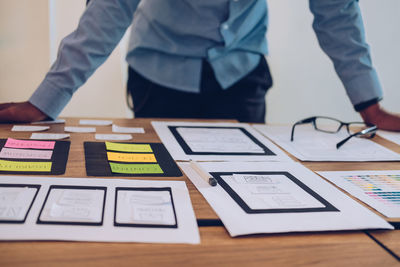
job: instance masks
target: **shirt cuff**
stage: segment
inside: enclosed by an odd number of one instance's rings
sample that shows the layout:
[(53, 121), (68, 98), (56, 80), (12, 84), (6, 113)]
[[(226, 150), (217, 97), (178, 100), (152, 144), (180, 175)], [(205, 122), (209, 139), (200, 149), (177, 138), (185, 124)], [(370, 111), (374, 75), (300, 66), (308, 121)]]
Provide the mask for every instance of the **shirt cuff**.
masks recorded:
[[(345, 87), (351, 102), (356, 110), (360, 110), (360, 104), (362, 109), (379, 101), (383, 98), (383, 91), (378, 78), (377, 74), (375, 70), (371, 70), (370, 72), (358, 75), (348, 80), (344, 79), (342, 81)], [(373, 103), (368, 103), (371, 101), (377, 101)], [(364, 104), (367, 103), (367, 106)]]
[(67, 90), (59, 89), (54, 85), (45, 80), (44, 80), (37, 89), (32, 95), (29, 100), (29, 102), (48, 116), (53, 119), (56, 119), (63, 109), (68, 103), (72, 97), (72, 93), (67, 92), (73, 90)]

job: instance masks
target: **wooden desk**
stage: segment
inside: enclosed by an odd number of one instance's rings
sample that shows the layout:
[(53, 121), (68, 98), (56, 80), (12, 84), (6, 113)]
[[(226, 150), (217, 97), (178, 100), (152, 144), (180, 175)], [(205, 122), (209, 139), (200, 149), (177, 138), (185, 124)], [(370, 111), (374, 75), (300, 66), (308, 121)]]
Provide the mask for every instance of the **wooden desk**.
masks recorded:
[(368, 234), (378, 241), (379, 242), (385, 247), (397, 256), (397, 259), (400, 260), (400, 230), (391, 231), (385, 230), (378, 230), (374, 231), (368, 231)]
[(188, 245), (125, 243), (45, 242), (0, 242), (0, 266), (43, 266), (52, 265), (69, 266), (73, 265), (88, 266), (119, 266), (123, 265), (136, 266), (236, 266), (361, 266), (395, 266), (398, 261), (362, 232), (289, 234), (255, 236), (232, 238), (228, 235), (223, 227), (200, 227), (201, 239), (201, 245)]
[[(180, 265), (202, 266), (209, 265), (241, 265), (258, 266), (268, 264), (272, 266), (299, 265), (315, 266), (319, 265), (330, 266), (348, 265), (355, 266), (371, 266), (379, 264), (386, 266), (394, 266), (398, 261), (369, 236), (362, 231), (342, 232), (259, 235), (235, 238), (231, 238), (222, 226), (217, 227), (200, 227), (201, 239), (201, 245), (151, 244), (129, 243), (43, 242), (0, 242), (0, 266), (31, 265), (39, 266), (48, 265), (69, 265), (73, 264), (86, 265), (161, 265), (165, 266)], [(71, 148), (66, 173), (60, 177), (86, 177), (83, 148), (83, 141), (95, 141), (93, 133), (89, 134), (71, 133)], [(187, 184), (197, 219), (203, 220), (210, 219), (217, 221), (217, 216), (202, 196), (186, 176), (172, 178), (167, 180), (185, 180)], [(144, 127), (146, 134), (134, 134), (133, 142), (161, 142), (150, 124), (150, 120), (142, 119), (112, 119), (119, 126)], [(306, 163), (305, 165), (314, 171), (327, 170), (347, 170), (368, 169), (372, 163)], [(11, 137), (28, 139), (32, 133), (10, 132), (12, 125), (0, 124), (0, 138), (6, 138)], [(372, 235), (388, 246), (398, 246), (400, 238), (396, 233), (389, 238), (387, 234), (374, 233)], [(51, 125), (51, 129), (46, 132), (62, 133), (65, 124)], [(393, 163), (379, 163), (372, 165), (386, 169), (395, 169)], [(111, 133), (111, 126), (103, 127), (97, 126), (97, 133)], [(77, 126), (79, 120), (72, 118), (67, 120), (66, 125)]]

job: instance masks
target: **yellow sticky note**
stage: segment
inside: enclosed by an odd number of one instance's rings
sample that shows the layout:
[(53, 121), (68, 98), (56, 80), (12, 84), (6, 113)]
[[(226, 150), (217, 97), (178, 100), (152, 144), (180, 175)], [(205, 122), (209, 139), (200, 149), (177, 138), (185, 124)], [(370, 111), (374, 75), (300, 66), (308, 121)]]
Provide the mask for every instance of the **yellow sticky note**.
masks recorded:
[(131, 164), (133, 163), (127, 164), (123, 164), (111, 162), (109, 162), (111, 169), (112, 173), (134, 174), (161, 174), (164, 172), (163, 171), (159, 165), (160, 164)]
[(0, 171), (5, 171), (26, 172), (51, 172), (52, 162), (28, 162), (14, 161), (0, 160)]
[(107, 156), (109, 161), (129, 162), (157, 162), (157, 161), (154, 154), (149, 154), (129, 153), (125, 153), (111, 152), (107, 152)]
[(109, 150), (125, 152), (153, 152), (151, 148), (150, 144), (128, 144), (109, 142), (105, 142), (106, 146), (106, 149)]

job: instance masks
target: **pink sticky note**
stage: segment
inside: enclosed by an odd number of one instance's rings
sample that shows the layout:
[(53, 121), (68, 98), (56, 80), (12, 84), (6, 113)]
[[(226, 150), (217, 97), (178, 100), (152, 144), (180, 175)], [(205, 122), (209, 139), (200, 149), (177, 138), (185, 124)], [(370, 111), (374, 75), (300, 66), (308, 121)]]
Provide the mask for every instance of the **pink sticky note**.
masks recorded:
[(4, 147), (15, 148), (21, 148), (40, 149), (54, 149), (55, 143), (55, 141), (37, 141), (25, 140), (21, 140), (10, 138), (8, 138)]

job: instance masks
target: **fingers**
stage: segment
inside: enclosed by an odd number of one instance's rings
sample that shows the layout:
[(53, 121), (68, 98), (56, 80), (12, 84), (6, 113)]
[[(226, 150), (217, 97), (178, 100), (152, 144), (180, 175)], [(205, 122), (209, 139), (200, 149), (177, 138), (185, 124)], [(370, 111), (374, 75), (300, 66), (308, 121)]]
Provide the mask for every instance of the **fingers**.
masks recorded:
[(379, 104), (375, 104), (361, 111), (360, 113), (362, 117), (366, 123), (370, 123), (376, 125), (379, 129), (393, 131), (399, 131), (400, 133), (400, 115), (398, 114), (389, 113), (380, 107)]
[[(9, 103), (9, 105), (0, 110), (0, 121), (1, 123), (18, 122), (32, 122), (42, 120), (46, 118), (47, 116), (42, 112), (30, 103), (28, 102), (23, 102), (19, 103)], [(2, 105), (6, 106), (6, 104)]]
[(16, 103), (11, 103), (13, 102), (9, 103), (1, 103), (0, 106), (0, 110), (6, 109), (7, 108), (15, 104)]

